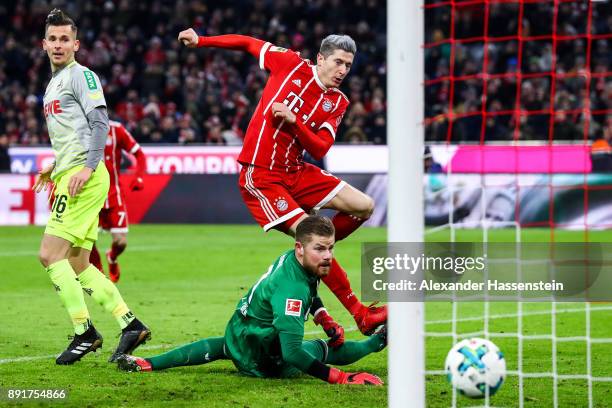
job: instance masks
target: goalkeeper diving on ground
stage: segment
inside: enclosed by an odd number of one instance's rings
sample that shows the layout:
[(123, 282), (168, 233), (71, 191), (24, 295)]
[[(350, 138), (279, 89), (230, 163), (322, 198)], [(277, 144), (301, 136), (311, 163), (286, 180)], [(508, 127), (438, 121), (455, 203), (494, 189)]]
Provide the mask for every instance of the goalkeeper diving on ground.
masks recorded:
[[(335, 229), (329, 218), (318, 216), (308, 216), (296, 228), (295, 248), (282, 254), (238, 303), (222, 337), (213, 337), (200, 340), (152, 357), (144, 358), (127, 355), (120, 356), (117, 361), (119, 368), (126, 371), (156, 371), (174, 367), (205, 364), (219, 359), (230, 359), (241, 373), (255, 377), (290, 378), (304, 372), (332, 384), (354, 384), (383, 385), (382, 380), (375, 375), (363, 372), (347, 373), (329, 365), (346, 365), (351, 364), (374, 352), (380, 351), (386, 347), (387, 341), (386, 325), (382, 327), (370, 337), (361, 341), (344, 341), (344, 331), (327, 313), (317, 293), (320, 279), (328, 274), (333, 256)], [(313, 314), (316, 320), (325, 320), (323, 327), (330, 339), (326, 341), (321, 339), (304, 341), (304, 324), (309, 314)]]

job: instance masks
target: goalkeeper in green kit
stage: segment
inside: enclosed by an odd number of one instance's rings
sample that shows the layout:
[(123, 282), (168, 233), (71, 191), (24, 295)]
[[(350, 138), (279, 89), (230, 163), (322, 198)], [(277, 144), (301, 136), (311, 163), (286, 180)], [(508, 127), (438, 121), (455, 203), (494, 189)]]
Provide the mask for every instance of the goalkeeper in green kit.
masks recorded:
[(281, 255), (238, 303), (233, 315), (227, 325), (224, 337), (207, 338), (146, 359), (125, 354), (118, 357), (117, 362), (120, 369), (127, 371), (155, 371), (179, 366), (198, 365), (221, 359), (231, 359), (241, 373), (257, 377), (291, 378), (301, 372), (309, 374), (329, 383), (383, 385), (382, 381), (375, 375), (367, 373), (347, 373), (328, 365), (349, 365), (372, 353), (384, 349), (386, 345), (386, 326), (364, 341), (344, 341), (344, 331), (336, 324), (322, 325), (331, 338), (329, 342), (322, 340), (303, 341), (304, 323), (310, 312), (320, 321), (322, 315), (327, 320), (331, 320), (317, 294), (319, 279), (329, 272), (334, 244), (334, 226), (328, 218), (317, 216), (309, 216), (297, 226), (295, 248)]

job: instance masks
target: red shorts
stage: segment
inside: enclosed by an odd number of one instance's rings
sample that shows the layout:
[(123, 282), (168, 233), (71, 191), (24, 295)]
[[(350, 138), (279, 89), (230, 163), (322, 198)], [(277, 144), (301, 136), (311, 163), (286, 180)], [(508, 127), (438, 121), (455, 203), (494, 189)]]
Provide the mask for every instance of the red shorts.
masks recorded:
[(105, 205), (100, 212), (99, 217), (99, 226), (104, 230), (110, 231), (112, 233), (128, 233), (128, 215), (124, 200), (122, 203), (108, 208)]
[(297, 172), (273, 171), (264, 168), (247, 165), (242, 167), (239, 180), (240, 191), (249, 210), (257, 222), (267, 231), (272, 228), (286, 230), (304, 214), (321, 208), (337, 195), (346, 183), (328, 172), (306, 162), (303, 168)]

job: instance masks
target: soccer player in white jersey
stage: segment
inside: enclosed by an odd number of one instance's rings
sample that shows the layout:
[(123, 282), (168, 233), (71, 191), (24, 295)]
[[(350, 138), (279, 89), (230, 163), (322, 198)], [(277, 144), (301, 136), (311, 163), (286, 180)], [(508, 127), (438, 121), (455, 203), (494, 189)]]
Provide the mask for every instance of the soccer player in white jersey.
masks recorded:
[(43, 46), (51, 62), (52, 77), (46, 89), (44, 99), (44, 112), (55, 158), (54, 163), (40, 170), (33, 189), (38, 193), (54, 184), (54, 198), (49, 220), (41, 242), (39, 257), (72, 321), (75, 334), (73, 340), (57, 358), (56, 363), (62, 365), (72, 364), (88, 353), (102, 346), (103, 339), (91, 322), (83, 293), (87, 293), (117, 320), (122, 332), (118, 347), (110, 358), (112, 362), (120, 355), (131, 351), (150, 338), (151, 332), (129, 309), (115, 285), (89, 263), (90, 251), (97, 238), (98, 216), (109, 190), (109, 173), (101, 160), (109, 127), (105, 100), (100, 81), (95, 73), (75, 61), (75, 53), (80, 47), (75, 23), (60, 10), (55, 9), (47, 16)]

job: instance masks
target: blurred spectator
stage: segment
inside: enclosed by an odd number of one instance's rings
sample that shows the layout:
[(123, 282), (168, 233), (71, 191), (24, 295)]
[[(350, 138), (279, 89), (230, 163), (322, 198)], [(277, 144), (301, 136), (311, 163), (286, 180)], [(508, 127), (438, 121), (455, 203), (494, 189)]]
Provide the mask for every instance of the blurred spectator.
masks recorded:
[[(239, 144), (268, 75), (259, 69), (257, 60), (248, 54), (214, 49), (186, 49), (175, 40), (178, 30), (192, 26), (201, 34), (210, 35), (238, 32), (298, 50), (304, 58), (315, 59), (321, 39), (333, 32), (350, 34), (357, 42), (358, 50), (351, 72), (342, 89), (352, 102), (338, 133), (338, 140), (356, 143), (386, 143), (386, 9), (374, 0), (358, 0), (348, 7), (337, 0), (297, 1), (278, 0), (225, 2), (204, 0), (133, 2), (118, 0), (99, 2), (72, 0), (65, 9), (78, 24), (81, 47), (76, 59), (95, 70), (101, 79), (109, 107), (141, 143), (192, 143)], [(428, 8), (425, 13), (426, 42), (436, 44), (425, 49), (425, 96), (426, 138), (430, 141), (469, 142), (523, 140), (592, 140), (604, 125), (604, 118), (612, 107), (612, 83), (606, 74), (611, 64), (609, 4), (592, 2), (591, 27), (596, 39), (575, 38), (557, 41), (554, 58), (552, 35), (553, 8), (551, 1), (524, 6), (522, 37), (539, 36), (536, 41), (494, 40), (517, 36), (519, 4), (511, 2), (491, 2), (489, 9), (487, 60), (482, 41), (460, 41), (472, 36), (481, 37), (485, 28), (483, 4), (457, 4), (455, 8), (455, 38), (453, 48), (450, 43), (450, 6)], [(48, 2), (17, 0), (0, 5), (0, 100), (0, 131), (6, 132), (10, 143), (28, 145), (49, 143), (41, 102), (51, 70), (40, 45), (46, 15), (53, 6)], [(581, 36), (587, 30), (588, 2), (559, 2), (557, 24), (559, 36)], [(556, 64), (555, 92), (551, 99), (553, 60)], [(585, 93), (587, 68), (591, 69), (590, 93)], [(180, 118), (189, 113), (191, 123), (184, 127)], [(515, 73), (519, 70), (529, 75), (518, 80)], [(449, 114), (462, 116), (449, 123)], [(462, 77), (451, 83), (447, 76)], [(483, 118), (482, 110), (494, 113)], [(484, 82), (483, 71), (490, 75)], [(550, 110), (557, 110), (551, 120)]]
[(424, 150), (424, 173), (443, 173), (443, 169), (441, 165), (437, 162), (434, 159), (429, 146), (426, 146)]
[(602, 132), (600, 136), (595, 139), (591, 147), (593, 172), (608, 172), (612, 171), (612, 148), (610, 144), (612, 141), (612, 115), (608, 115)]
[(0, 173), (11, 173), (11, 162), (10, 157), (8, 152), (9, 142), (9, 137), (5, 134), (0, 134)]
[[(426, 11), (426, 42), (432, 45), (425, 48), (425, 79), (430, 83), (425, 90), (426, 138), (431, 141), (463, 142), (522, 140), (569, 140), (584, 141), (594, 136), (603, 124), (604, 116), (612, 107), (612, 82), (604, 75), (612, 63), (608, 38), (584, 39), (588, 20), (592, 25), (592, 34), (608, 35), (612, 32), (609, 3), (565, 2), (557, 4), (557, 32), (553, 33), (554, 8), (552, 3), (545, 1), (519, 6), (518, 2), (497, 2), (489, 4), (488, 41), (486, 51), (482, 41), (461, 41), (470, 37), (483, 37), (485, 16), (483, 4), (457, 4), (455, 8), (455, 43), (450, 43), (451, 21), (448, 7), (432, 7)], [(522, 42), (517, 41), (519, 8), (523, 9)], [(587, 67), (599, 76), (593, 76), (587, 95)], [(555, 49), (553, 54), (553, 35), (576, 36), (555, 42)], [(450, 114), (462, 116), (454, 118), (450, 132), (448, 118)], [(524, 76), (519, 79), (515, 74), (519, 68)], [(482, 111), (496, 113), (483, 118)], [(456, 79), (452, 82), (445, 78), (452, 74)], [(590, 55), (587, 42), (591, 40)], [(451, 85), (454, 96), (451, 102)], [(455, 57), (451, 65), (451, 54)], [(491, 76), (482, 77), (485, 72)], [(611, 90), (606, 96), (606, 88)]]
[[(261, 94), (267, 73), (259, 69), (257, 60), (247, 54), (211, 49), (188, 50), (176, 41), (178, 30), (192, 26), (202, 34), (213, 35), (236, 32), (254, 36), (301, 52), (302, 56), (314, 61), (321, 39), (333, 32), (347, 33), (357, 39), (358, 51), (350, 77), (357, 79), (353, 89), (343, 90), (366, 108), (356, 120), (370, 142), (384, 143), (385, 25), (385, 9), (373, 1), (360, 1), (348, 10), (335, 0), (289, 3), (285, 0), (225, 2), (184, 1), (172, 2), (157, 0), (143, 3), (123, 1), (92, 2), (75, 0), (65, 9), (77, 22), (81, 44), (76, 60), (95, 70), (102, 82), (111, 115), (122, 121), (140, 143), (193, 143), (240, 144), (250, 117)], [(41, 102), (50, 71), (40, 44), (45, 18), (52, 6), (45, 2), (17, 0), (0, 6), (0, 50), (0, 130), (4, 130), (12, 143), (29, 145), (48, 142)]]

